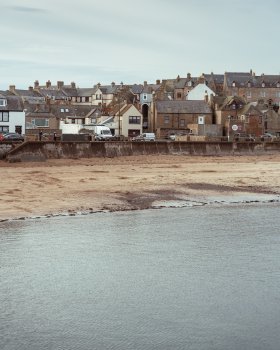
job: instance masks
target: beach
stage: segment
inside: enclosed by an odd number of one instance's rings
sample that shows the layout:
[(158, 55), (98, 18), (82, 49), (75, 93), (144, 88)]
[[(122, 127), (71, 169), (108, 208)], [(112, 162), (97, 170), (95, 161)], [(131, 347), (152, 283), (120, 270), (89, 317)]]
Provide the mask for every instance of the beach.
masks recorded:
[(214, 202), (222, 202), (227, 198), (257, 201), (261, 198), (277, 201), (280, 194), (280, 154), (275, 155), (206, 157), (181, 155), (175, 156), (160, 155), (107, 158), (73, 159), (49, 160), (45, 162), (8, 163), (4, 161), (0, 161), (0, 168), (2, 188), (0, 202), (0, 220), (15, 219), (20, 219), (37, 216), (59, 215), (105, 211), (135, 210), (151, 208), (155, 203), (181, 201), (193, 203), (205, 203), (210, 199)]

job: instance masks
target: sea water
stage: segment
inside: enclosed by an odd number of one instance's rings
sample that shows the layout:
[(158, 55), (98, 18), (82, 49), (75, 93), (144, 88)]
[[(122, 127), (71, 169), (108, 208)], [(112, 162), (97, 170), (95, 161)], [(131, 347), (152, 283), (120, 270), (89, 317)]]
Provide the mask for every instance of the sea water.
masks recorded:
[(211, 206), (112, 213), (100, 213), (84, 216), (6, 222), (0, 224), (0, 350), (29, 350), (58, 349), (72, 350), (105, 349), (157, 349), (164, 350), (191, 349), (204, 350), (241, 349), (280, 350), (280, 204), (269, 204)]

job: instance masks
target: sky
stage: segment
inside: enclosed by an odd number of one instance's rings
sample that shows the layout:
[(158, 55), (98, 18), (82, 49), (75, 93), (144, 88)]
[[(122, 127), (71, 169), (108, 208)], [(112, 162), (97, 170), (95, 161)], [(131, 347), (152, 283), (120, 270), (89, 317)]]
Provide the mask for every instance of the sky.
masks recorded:
[(193, 76), (199, 76), (203, 73), (211, 73), (222, 74), (226, 71), (248, 72), (251, 68), (257, 74), (280, 74), (278, 17), (280, 8), (279, 0), (153, 0), (134, 1), (130, 0), (81, 0), (73, 2), (68, 0), (0, 0), (1, 8), (0, 30), (1, 34), (0, 57), (0, 90), (7, 90), (10, 84), (25, 90), (37, 80), (43, 85), (48, 79), (54, 84), (59, 81), (69, 84), (73, 81), (80, 87), (91, 87), (99, 82), (103, 84), (118, 83), (130, 84), (147, 82), (154, 83), (158, 79), (175, 79), (178, 75), (185, 78), (189, 72)]

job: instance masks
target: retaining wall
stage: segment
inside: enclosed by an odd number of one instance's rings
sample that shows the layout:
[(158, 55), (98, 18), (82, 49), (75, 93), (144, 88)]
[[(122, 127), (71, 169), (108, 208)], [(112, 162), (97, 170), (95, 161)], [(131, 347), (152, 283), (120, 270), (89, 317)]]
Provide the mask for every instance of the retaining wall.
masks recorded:
[(47, 159), (56, 159), (63, 158), (67, 159), (76, 158), (107, 157), (113, 157), (137, 155), (162, 154), (176, 154), (214, 156), (231, 155), (240, 155), (274, 153), (280, 151), (280, 142), (261, 143), (204, 142), (116, 142), (109, 142), (35, 142), (26, 142), (13, 149), (8, 152), (6, 157), (8, 161), (43, 161)]

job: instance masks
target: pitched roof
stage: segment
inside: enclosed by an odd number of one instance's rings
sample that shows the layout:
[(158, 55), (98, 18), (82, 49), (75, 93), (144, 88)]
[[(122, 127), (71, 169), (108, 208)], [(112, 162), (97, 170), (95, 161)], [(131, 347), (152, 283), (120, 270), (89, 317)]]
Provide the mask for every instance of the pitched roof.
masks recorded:
[(4, 97), (7, 101), (7, 105), (5, 106), (0, 106), (0, 110), (3, 111), (15, 111), (22, 112), (24, 108), (23, 105), (21, 98), (17, 96), (4, 96)]
[(212, 114), (212, 111), (209, 105), (204, 101), (196, 100), (177, 101), (171, 100), (173, 101), (160, 101), (156, 102), (156, 106), (158, 114), (159, 113), (174, 113), (195, 114)]

